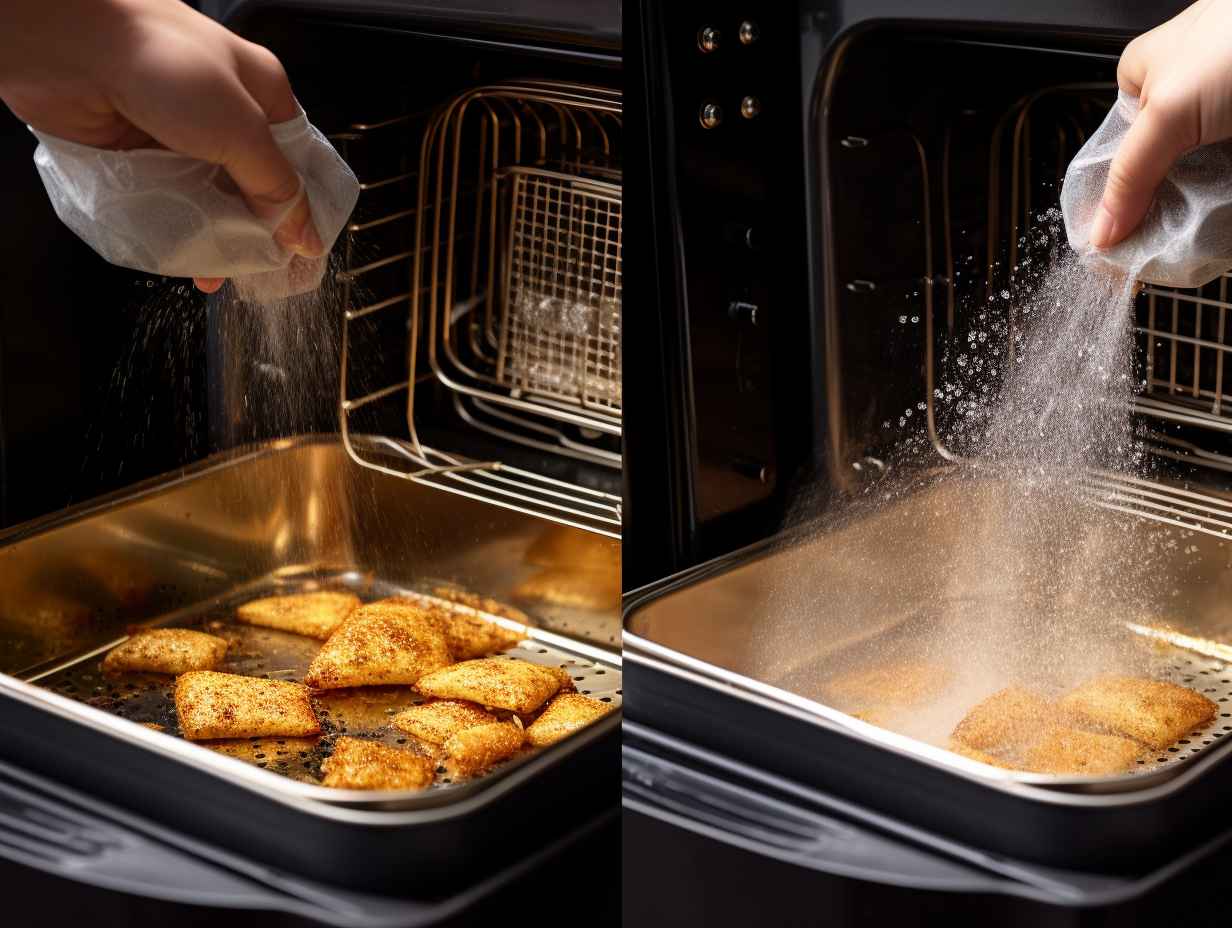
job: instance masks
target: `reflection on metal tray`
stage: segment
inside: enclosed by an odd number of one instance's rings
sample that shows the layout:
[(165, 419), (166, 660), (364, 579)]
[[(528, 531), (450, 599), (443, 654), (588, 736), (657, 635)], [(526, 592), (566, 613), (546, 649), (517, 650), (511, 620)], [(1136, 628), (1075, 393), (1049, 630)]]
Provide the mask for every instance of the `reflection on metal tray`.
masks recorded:
[[(301, 782), (320, 784), (320, 764), (332, 752), (337, 736), (350, 735), (429, 755), (429, 747), (395, 728), (389, 722), (394, 713), (425, 700), (406, 685), (313, 692), (312, 701), (322, 724), (323, 735), (309, 738), (255, 738), (200, 742), (202, 746)], [(219, 671), (272, 679), (300, 681), (322, 642), (296, 634), (238, 624), (233, 619), (235, 606), (259, 596), (302, 591), (305, 587), (278, 581), (255, 585), (236, 595), (184, 610), (149, 624), (153, 627), (193, 627), (224, 637), (232, 644)], [(24, 675), (27, 681), (120, 717), (180, 737), (174, 701), (174, 676), (154, 674), (104, 675), (100, 670), (101, 657), (123, 638)], [(527, 661), (568, 669), (579, 692), (618, 707), (621, 701), (621, 675), (617, 665), (578, 652), (567, 639), (532, 629), (529, 639), (500, 653)], [(444, 607), (472, 611), (419, 591), (372, 581), (354, 574), (318, 578), (311, 588), (348, 588), (369, 599), (412, 594)], [(478, 777), (455, 782), (441, 768), (432, 790), (453, 789)], [(526, 759), (534, 752), (526, 749), (513, 758), (492, 768), (484, 776), (496, 776), (503, 770)], [(498, 623), (499, 617), (478, 613)], [(419, 586), (429, 590), (436, 584), (424, 583)]]
[[(612, 650), (619, 625), (617, 602), (600, 596), (592, 603), (544, 603), (517, 596), (519, 586), (549, 570), (579, 590), (610, 588), (620, 562), (597, 536), (355, 467), (337, 439), (303, 438), (220, 455), (190, 471), (14, 529), (0, 536), (0, 699), (35, 705), (123, 743), (138, 756), (153, 751), (280, 801), (414, 810), (488, 792), (492, 784), (524, 776), (566, 758), (588, 740), (584, 732), (475, 780), (421, 793), (358, 793), (314, 784), (320, 752), (292, 745), (233, 746), (226, 753), (251, 761), (249, 765), (116, 717), (155, 722), (175, 731), (164, 684), (124, 680), (113, 697), (97, 675), (97, 658), (137, 624), (184, 625), (217, 618), (227, 622), (233, 604), (280, 589), (343, 581), (369, 599), (405, 590), (421, 594), (443, 584), (516, 605), (530, 614), (534, 628), (518, 654), (531, 660), (570, 665), (580, 689), (620, 704), (620, 655)], [(259, 643), (259, 656), (231, 668), (295, 678), (317, 644), (261, 630), (228, 626), (248, 643)], [(332, 733), (375, 729), (373, 715), (385, 709), (377, 694), (327, 695), (317, 703), (330, 712)], [(617, 711), (591, 727), (608, 731), (619, 724)], [(104, 710), (83, 703), (99, 695)]]
[[(1183, 493), (1169, 506), (1170, 488), (1154, 484), (1152, 506), (1143, 504), (1142, 487), (1131, 483), (1086, 505), (1056, 509), (1055, 524), (1068, 529), (1021, 551), (1021, 573), (1036, 576), (1055, 594), (1058, 574), (1080, 551), (1094, 563), (1114, 563), (1117, 570), (1074, 576), (1083, 596), (1105, 610), (1110, 646), (1140, 649), (1145, 673), (1198, 690), (1221, 706), (1215, 721), (1158, 754), (1145, 756), (1141, 772), (1113, 777), (1067, 777), (996, 770), (968, 761), (938, 746), (869, 724), (841, 710), (824, 692), (824, 682), (839, 667), (876, 666), (877, 662), (919, 656), (941, 661), (957, 641), (990, 621), (1007, 580), (1004, 571), (965, 571), (952, 552), (971, 551), (982, 521), (997, 525), (997, 494), (963, 479), (941, 479), (815, 534), (763, 547), (684, 586), (673, 588), (632, 610), (625, 624), (626, 656), (682, 672), (823, 725), (1001, 789), (1051, 788), (1068, 792), (1133, 794), (1223, 759), (1225, 735), (1232, 733), (1232, 668), (1222, 662), (1134, 638), (1118, 623), (1143, 614), (1176, 621), (1194, 634), (1217, 638), (1227, 629), (1232, 577), (1226, 567), (1232, 552), (1222, 533), (1186, 516), (1179, 507), (1201, 507), (1208, 518), (1232, 518), (1232, 505), (1219, 497)], [(945, 727), (947, 733), (966, 707), (1006, 683), (992, 634), (983, 653), (991, 667), (982, 688)], [(1147, 533), (1156, 533), (1152, 556), (1130, 564), (1113, 552)], [(1017, 641), (1000, 642), (1008, 652), (1036, 631), (1028, 627)], [(1100, 655), (1092, 655), (1090, 672), (1098, 672)], [(938, 513), (958, 513), (964, 518), (938, 518)]]

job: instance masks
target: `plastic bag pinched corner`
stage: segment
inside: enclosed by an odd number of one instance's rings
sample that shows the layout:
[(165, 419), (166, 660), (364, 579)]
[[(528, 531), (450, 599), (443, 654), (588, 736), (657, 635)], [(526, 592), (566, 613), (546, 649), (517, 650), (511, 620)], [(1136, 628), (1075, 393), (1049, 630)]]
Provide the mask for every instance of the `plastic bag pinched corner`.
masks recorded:
[[(280, 214), (263, 220), (253, 215), (222, 167), (161, 149), (114, 151), (92, 148), (31, 129), (40, 141), (33, 158), (59, 219), (108, 262), (151, 274), (175, 277), (230, 277), (242, 297), (259, 302), (278, 299), (317, 289), (325, 272), (327, 259), (305, 259), (286, 251), (274, 239), (273, 232), (298, 200), (291, 201)], [(359, 183), (348, 165), (302, 111), (295, 119), (270, 125), (271, 134), (300, 177), (318, 232), (328, 254), (359, 199)]]
[(1199, 288), (1232, 268), (1232, 141), (1199, 147), (1178, 159), (1156, 192), (1155, 198), (1141, 224), (1129, 237), (1109, 249), (1097, 250), (1088, 244), (1091, 225), (1102, 198), (1112, 159), (1138, 112), (1138, 99), (1122, 91), (1109, 114), (1072, 160), (1066, 172), (1061, 195), (1061, 206), (1069, 244), (1088, 261), (1107, 265), (1144, 283), (1177, 288)]

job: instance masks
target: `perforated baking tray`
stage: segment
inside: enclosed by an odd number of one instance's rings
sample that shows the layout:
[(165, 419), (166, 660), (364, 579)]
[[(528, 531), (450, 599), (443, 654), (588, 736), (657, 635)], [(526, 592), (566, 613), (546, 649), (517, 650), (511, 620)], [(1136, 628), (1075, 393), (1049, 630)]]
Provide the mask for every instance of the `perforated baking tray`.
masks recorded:
[[(549, 530), (569, 551), (574, 532), (513, 511), (354, 466), (336, 436), (279, 441), (220, 454), (189, 469), (0, 534), (0, 757), (220, 847), (329, 884), (388, 892), (442, 893), (516, 861), (613, 806), (619, 794), (618, 758), (622, 692), (616, 604), (590, 609), (519, 601), (514, 594), (520, 582), (540, 571), (530, 556)], [(228, 669), (295, 678), (318, 643), (230, 624), (233, 606), (243, 599), (314, 584), (351, 586), (367, 600), (398, 592), (431, 592), (440, 582), (526, 610), (536, 628), (516, 653), (530, 660), (569, 665), (579, 689), (612, 699), (616, 710), (561, 742), (503, 764), (482, 777), (413, 793), (329, 789), (316, 782), (320, 760), (339, 733), (398, 738), (382, 726), (391, 707), (380, 690), (322, 697), (328, 729), (319, 747), (267, 739), (210, 747), (176, 738), (166, 679), (131, 677), (113, 684), (98, 677), (99, 659), (134, 626), (218, 623), (239, 640)]]
[[(407, 685), (314, 691), (311, 698), (324, 734), (307, 738), (252, 738), (197, 742), (200, 746), (303, 783), (320, 785), (322, 761), (332, 753), (337, 737), (347, 735), (376, 741), (432, 757), (432, 748), (392, 726), (391, 717), (401, 710), (426, 700)], [(148, 623), (145, 627), (193, 628), (226, 638), (231, 644), (219, 671), (255, 677), (300, 682), (322, 642), (304, 636), (236, 623), (235, 607), (256, 597), (304, 591), (305, 585), (273, 577), (207, 604), (186, 609)], [(181, 738), (174, 702), (174, 676), (144, 673), (103, 674), (99, 666), (104, 655), (127, 636), (24, 675), (27, 682), (176, 738)], [(618, 708), (622, 699), (620, 667), (590, 648), (581, 653), (567, 638), (532, 628), (527, 639), (499, 655), (569, 670), (577, 691)], [(320, 576), (309, 582), (307, 588), (350, 589), (366, 600), (411, 595), (437, 606), (475, 613), (473, 609), (434, 596), (430, 591), (448, 583), (426, 580), (412, 588), (381, 582), (350, 572), (335, 576)], [(496, 776), (527, 759), (537, 752), (527, 749), (478, 776), (455, 781), (440, 767), (430, 793), (447, 795), (465, 785)], [(482, 617), (499, 624), (513, 624), (499, 616), (478, 612)], [(446, 796), (423, 794), (427, 799), (438, 800)]]

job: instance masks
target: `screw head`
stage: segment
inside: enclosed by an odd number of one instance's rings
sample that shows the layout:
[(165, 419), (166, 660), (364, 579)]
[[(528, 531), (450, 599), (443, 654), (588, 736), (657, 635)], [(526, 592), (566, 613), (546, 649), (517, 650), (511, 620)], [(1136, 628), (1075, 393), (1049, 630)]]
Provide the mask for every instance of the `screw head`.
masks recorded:
[(754, 22), (746, 20), (741, 23), (739, 29), (739, 39), (742, 44), (746, 45), (750, 45), (757, 41), (760, 35), (758, 27)]
[(721, 124), (723, 116), (721, 107), (716, 103), (712, 102), (708, 102), (703, 104), (699, 112), (699, 120), (702, 126), (707, 129), (711, 129), (715, 128)]
[(720, 32), (714, 26), (704, 26), (698, 31), (697, 42), (698, 46), (702, 53), (708, 54), (718, 50), (720, 43)]
[(742, 99), (740, 108), (741, 114), (745, 119), (752, 119), (759, 115), (761, 111), (760, 101), (755, 96), (749, 95)]

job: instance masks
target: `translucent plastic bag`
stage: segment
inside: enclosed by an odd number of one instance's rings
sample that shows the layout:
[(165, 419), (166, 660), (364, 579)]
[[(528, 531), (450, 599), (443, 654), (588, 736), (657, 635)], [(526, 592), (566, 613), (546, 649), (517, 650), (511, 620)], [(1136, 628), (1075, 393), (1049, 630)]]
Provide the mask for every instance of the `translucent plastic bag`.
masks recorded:
[[(108, 262), (144, 272), (177, 277), (230, 277), (242, 294), (255, 299), (274, 299), (317, 288), (327, 262), (294, 257), (274, 240), (273, 232), (298, 200), (274, 217), (263, 221), (251, 213), (225, 170), (215, 165), (161, 149), (107, 151), (71, 142), (31, 129), (40, 141), (33, 158), (59, 218)], [(296, 119), (270, 126), (274, 138), (300, 176), (318, 232), (327, 249), (332, 247), (356, 203), (360, 187), (351, 169), (302, 112)]]
[(1088, 261), (1104, 263), (1143, 282), (1170, 287), (1187, 288), (1203, 286), (1232, 267), (1232, 141), (1203, 146), (1181, 157), (1168, 173), (1140, 227), (1121, 243), (1102, 251), (1089, 246), (1089, 231), (1101, 200), (1113, 157), (1138, 112), (1138, 99), (1122, 92), (1105, 120), (1072, 160), (1067, 170), (1061, 194), (1061, 205), (1069, 244)]

